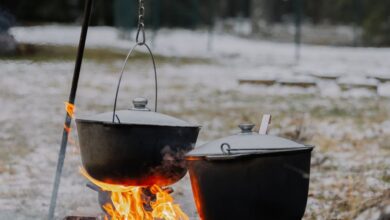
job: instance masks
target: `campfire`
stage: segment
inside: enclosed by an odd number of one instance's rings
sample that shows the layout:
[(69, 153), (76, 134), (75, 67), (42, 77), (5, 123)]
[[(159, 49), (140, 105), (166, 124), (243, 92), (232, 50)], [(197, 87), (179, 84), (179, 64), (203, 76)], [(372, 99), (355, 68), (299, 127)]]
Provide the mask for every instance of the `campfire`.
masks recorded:
[(189, 220), (188, 216), (182, 211), (179, 205), (174, 203), (174, 198), (169, 194), (173, 191), (170, 188), (164, 189), (156, 185), (144, 187), (140, 186), (125, 186), (106, 183), (97, 180), (90, 176), (84, 168), (80, 168), (80, 173), (92, 183), (99, 187), (103, 193), (106, 193), (110, 195), (110, 200), (105, 203), (102, 207), (106, 214), (105, 220), (160, 220)]

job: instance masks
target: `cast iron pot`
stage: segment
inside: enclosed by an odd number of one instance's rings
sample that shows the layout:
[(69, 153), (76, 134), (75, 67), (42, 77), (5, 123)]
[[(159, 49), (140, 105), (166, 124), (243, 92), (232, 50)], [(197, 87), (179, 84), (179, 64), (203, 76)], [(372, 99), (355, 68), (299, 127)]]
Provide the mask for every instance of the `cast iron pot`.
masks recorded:
[(107, 183), (124, 185), (129, 186), (146, 186), (156, 184), (162, 186), (170, 185), (178, 181), (186, 174), (187, 170), (184, 157), (186, 153), (193, 149), (197, 139), (200, 127), (175, 118), (167, 115), (151, 111), (146, 106), (148, 101), (143, 98), (138, 98), (133, 101), (134, 109), (110, 112), (90, 116), (77, 118), (76, 121), (80, 144), (82, 163), (89, 175), (96, 179)]
[(304, 214), (308, 195), (311, 151), (314, 147), (299, 144), (290, 140), (268, 135), (262, 135), (252, 132), (254, 125), (240, 125), (241, 133), (214, 141), (199, 147), (187, 154), (186, 158), (188, 164), (191, 182), (196, 205), (200, 216), (201, 220), (237, 219), (256, 220), (260, 219), (271, 220), (301, 220)]

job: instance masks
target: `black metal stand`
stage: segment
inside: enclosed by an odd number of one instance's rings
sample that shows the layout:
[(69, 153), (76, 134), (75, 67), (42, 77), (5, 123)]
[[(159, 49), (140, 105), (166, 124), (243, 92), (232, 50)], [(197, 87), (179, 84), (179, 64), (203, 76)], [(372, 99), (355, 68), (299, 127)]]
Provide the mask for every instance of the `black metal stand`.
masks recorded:
[[(85, 6), (83, 22), (82, 27), (79, 44), (77, 56), (75, 66), (71, 89), (68, 104), (74, 104), (75, 102), (76, 95), (78, 84), (81, 67), (83, 58), (86, 39), (90, 20), (92, 11), (93, 5), (94, 0), (87, 0)], [(71, 115), (66, 114), (65, 122), (59, 154), (54, 182), (49, 211), (48, 218), (49, 220), (53, 220), (55, 212), (57, 198), (60, 182), (63, 167), (65, 158), (67, 145), (68, 141), (69, 130), (72, 120)]]

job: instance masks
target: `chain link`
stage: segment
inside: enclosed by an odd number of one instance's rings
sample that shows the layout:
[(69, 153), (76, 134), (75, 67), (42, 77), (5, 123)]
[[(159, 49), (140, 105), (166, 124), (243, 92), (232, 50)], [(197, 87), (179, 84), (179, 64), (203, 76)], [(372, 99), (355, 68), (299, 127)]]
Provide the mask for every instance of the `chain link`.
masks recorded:
[[(136, 38), (136, 43), (139, 45), (144, 45), (146, 40), (145, 37), (144, 23), (145, 11), (145, 7), (144, 5), (145, 1), (143, 0), (139, 0), (139, 4), (138, 19), (138, 28)], [(140, 34), (142, 38), (140, 41)]]

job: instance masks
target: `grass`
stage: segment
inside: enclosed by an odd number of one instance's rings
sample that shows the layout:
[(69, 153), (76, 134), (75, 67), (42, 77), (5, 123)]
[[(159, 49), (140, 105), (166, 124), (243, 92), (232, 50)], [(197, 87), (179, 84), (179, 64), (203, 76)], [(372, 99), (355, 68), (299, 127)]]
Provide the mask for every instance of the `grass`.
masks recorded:
[[(18, 50), (18, 51), (15, 55), (9, 56), (0, 56), (0, 60), (28, 60), (34, 62), (41, 62), (61, 60), (62, 61), (72, 61), (76, 59), (77, 52), (77, 48), (73, 46), (59, 45), (42, 45), (24, 44), (20, 44)], [(118, 60), (124, 60), (126, 57), (128, 51), (121, 50), (117, 49), (99, 48), (86, 48), (85, 51), (84, 58), (88, 60), (92, 60), (98, 62), (107, 62), (107, 63)], [(173, 62), (176, 64), (182, 65), (194, 63), (209, 63), (210, 60), (198, 58), (168, 57), (158, 55), (154, 55), (156, 60), (160, 63)], [(132, 59), (137, 60), (149, 60), (150, 58), (148, 54), (143, 52), (135, 52)]]
[(31, 152), (33, 150), (30, 148), (28, 148), (27, 140), (20, 135), (19, 136), (16, 130), (11, 133), (16, 134), (17, 138), (17, 141), (0, 139), (0, 174), (7, 172), (8, 173), (13, 174), (14, 172), (13, 167), (12, 169), (13, 160), (21, 158), (23, 158)]
[(389, 174), (385, 174), (382, 176), (382, 180), (386, 183), (389, 183), (390, 185), (390, 175)]

